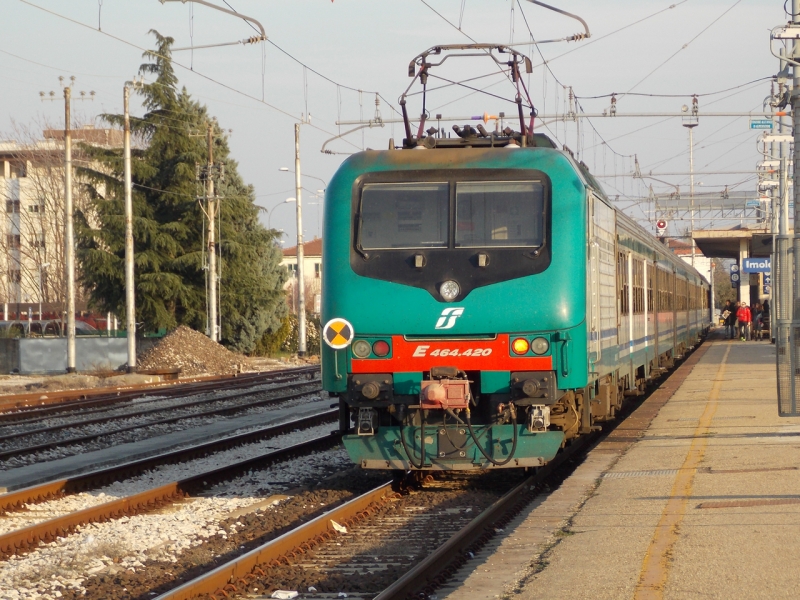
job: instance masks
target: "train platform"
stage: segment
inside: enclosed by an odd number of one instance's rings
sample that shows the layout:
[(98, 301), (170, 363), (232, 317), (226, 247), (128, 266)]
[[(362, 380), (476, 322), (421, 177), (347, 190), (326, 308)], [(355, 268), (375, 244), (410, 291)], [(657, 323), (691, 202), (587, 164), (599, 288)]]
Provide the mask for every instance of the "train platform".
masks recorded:
[(800, 418), (779, 418), (777, 411), (775, 346), (767, 342), (729, 341), (714, 333), (635, 412), (591, 451), (584, 461), (558, 488), (537, 500), (467, 564), (449, 586), (438, 591), (438, 599), (602, 600), (799, 598), (800, 589)]

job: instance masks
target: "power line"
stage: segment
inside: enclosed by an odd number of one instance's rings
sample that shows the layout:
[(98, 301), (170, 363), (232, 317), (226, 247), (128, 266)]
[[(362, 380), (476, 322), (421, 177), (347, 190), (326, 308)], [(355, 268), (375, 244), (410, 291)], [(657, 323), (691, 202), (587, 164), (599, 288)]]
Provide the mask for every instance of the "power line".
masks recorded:
[[(265, 106), (296, 121), (298, 120), (296, 116), (291, 113), (254, 96), (233, 87), (180, 63), (169, 57), (161, 55), (152, 50), (146, 49), (124, 39), (104, 31), (99, 31), (91, 26), (56, 12), (37, 5), (27, 0), (19, 0), (23, 3), (42, 11), (115, 40), (129, 46), (148, 53), (152, 56), (161, 58), (212, 83)], [(311, 123), (306, 123), (306, 125), (327, 135), (335, 136), (335, 134)], [(356, 148), (360, 148), (355, 144), (344, 139), (342, 140)]]
[[(395, 107), (378, 92), (374, 91), (362, 90), (339, 83), (309, 66), (278, 45), (270, 39), (266, 39), (265, 41), (287, 56), (292, 60), (323, 79), (337, 86), (350, 91), (367, 93), (376, 95), (384, 101), (395, 113), (400, 114)], [(253, 24), (245, 20), (246, 23), (258, 33), (262, 33)], [(237, 12), (227, 0), (222, 0), (233, 12)]]

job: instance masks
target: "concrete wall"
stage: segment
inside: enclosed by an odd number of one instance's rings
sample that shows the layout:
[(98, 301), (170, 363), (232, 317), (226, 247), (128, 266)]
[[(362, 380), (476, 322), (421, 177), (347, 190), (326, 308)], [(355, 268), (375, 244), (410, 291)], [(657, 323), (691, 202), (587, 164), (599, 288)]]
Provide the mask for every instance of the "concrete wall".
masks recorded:
[(12, 338), (0, 338), (0, 374), (8, 374), (16, 372), (19, 368), (19, 340)]
[[(23, 338), (16, 340), (8, 340), (18, 343), (19, 362), (19, 374), (65, 373), (67, 365), (67, 338)], [(80, 372), (89, 372), (101, 369), (115, 370), (127, 363), (127, 338), (89, 337), (78, 337), (76, 341), (76, 369)]]

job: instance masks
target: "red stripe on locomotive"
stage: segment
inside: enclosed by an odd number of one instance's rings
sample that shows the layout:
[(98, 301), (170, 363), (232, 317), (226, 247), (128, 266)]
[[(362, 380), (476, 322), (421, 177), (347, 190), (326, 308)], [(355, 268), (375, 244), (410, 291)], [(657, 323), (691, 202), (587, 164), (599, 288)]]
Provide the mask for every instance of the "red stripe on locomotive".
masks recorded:
[(383, 359), (352, 359), (351, 371), (355, 373), (416, 372), (427, 371), (436, 366), (453, 366), (463, 370), (504, 371), (548, 371), (553, 369), (551, 356), (510, 356), (509, 351), (509, 334), (500, 334), (493, 340), (407, 340), (402, 336), (392, 336), (392, 357)]

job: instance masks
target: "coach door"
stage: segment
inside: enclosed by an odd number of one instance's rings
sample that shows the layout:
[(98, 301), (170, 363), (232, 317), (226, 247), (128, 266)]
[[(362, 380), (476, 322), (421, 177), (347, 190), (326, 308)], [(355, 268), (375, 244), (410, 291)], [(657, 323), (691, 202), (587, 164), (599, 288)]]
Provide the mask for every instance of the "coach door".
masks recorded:
[(631, 339), (630, 274), (629, 253), (618, 248), (617, 257), (617, 296), (618, 316), (617, 323), (618, 345), (618, 363), (630, 363)]
[(656, 268), (655, 263), (646, 263), (647, 283), (647, 299), (646, 303), (647, 311), (647, 327), (646, 334), (647, 338), (652, 339), (653, 351), (654, 365), (658, 367), (659, 345), (658, 335), (659, 337), (658, 318), (656, 311), (657, 305), (655, 294), (657, 289), (656, 282)]

